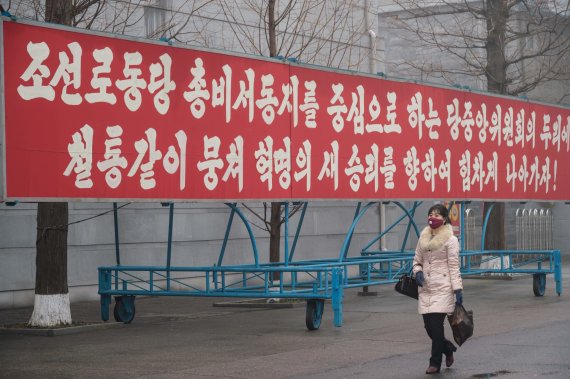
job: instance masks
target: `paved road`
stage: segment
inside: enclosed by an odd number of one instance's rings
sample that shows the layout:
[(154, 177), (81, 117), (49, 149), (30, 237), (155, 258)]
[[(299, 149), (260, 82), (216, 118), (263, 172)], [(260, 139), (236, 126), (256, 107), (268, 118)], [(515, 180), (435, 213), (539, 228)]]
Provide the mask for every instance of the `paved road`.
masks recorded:
[[(197, 298), (137, 298), (137, 315), (132, 324), (101, 328), (92, 331), (54, 337), (19, 335), (0, 335), (0, 378), (78, 378), (103, 377), (182, 378), (426, 378), (424, 372), (428, 365), (430, 345), (416, 309), (416, 302), (394, 292), (391, 286), (374, 287), (378, 292), (378, 297), (361, 297), (353, 290), (345, 292), (343, 328), (334, 328), (330, 304), (325, 305), (325, 313), (320, 330), (309, 333), (304, 326), (305, 307), (280, 310), (268, 310), (212, 307), (212, 303), (220, 300)], [(532, 294), (532, 281), (530, 277), (514, 280), (465, 279), (465, 305), (475, 313), (475, 335), (458, 350), (454, 367), (445, 370), (438, 376), (448, 378), (570, 378), (570, 273), (565, 265), (563, 276), (566, 280), (562, 297), (555, 294), (552, 276), (548, 276), (546, 296), (538, 298)], [(98, 321), (99, 313), (98, 301), (73, 304), (71, 313), (75, 321)], [(25, 322), (31, 314), (31, 308), (0, 311), (0, 324)]]

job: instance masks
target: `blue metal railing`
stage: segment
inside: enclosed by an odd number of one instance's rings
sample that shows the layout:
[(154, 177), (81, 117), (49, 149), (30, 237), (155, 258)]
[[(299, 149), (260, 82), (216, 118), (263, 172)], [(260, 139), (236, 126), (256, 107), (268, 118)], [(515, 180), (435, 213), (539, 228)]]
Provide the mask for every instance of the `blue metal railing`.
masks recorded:
[[(342, 301), (344, 289), (396, 283), (401, 275), (409, 271), (414, 255), (413, 251), (405, 250), (411, 231), (419, 237), (419, 230), (413, 216), (422, 202), (416, 202), (408, 209), (400, 203), (395, 203), (402, 211), (402, 216), (367, 243), (358, 256), (349, 257), (350, 244), (357, 226), (365, 214), (377, 202), (369, 202), (363, 206), (359, 203), (337, 258), (297, 261), (293, 259), (308, 203), (302, 204), (300, 217), (291, 248), (289, 250), (289, 203), (284, 204), (284, 230), (285, 238), (283, 262), (259, 263), (256, 240), (248, 220), (235, 203), (228, 203), (230, 213), (217, 264), (210, 267), (171, 267), (173, 213), (175, 204), (169, 203), (169, 219), (167, 260), (165, 266), (122, 266), (120, 262), (117, 226), (116, 235), (117, 266), (99, 267), (99, 292), (101, 296), (102, 318), (107, 321), (111, 296), (174, 296), (272, 298), (293, 298), (309, 300), (331, 300), (334, 314), (334, 325), (342, 326)], [(539, 275), (555, 274), (556, 292), (560, 295), (562, 291), (561, 258), (558, 250), (535, 250), (531, 251), (509, 250), (486, 250), (464, 251), (464, 242), (461, 238), (461, 270), (463, 275), (476, 275), (484, 273), (519, 273)], [(226, 253), (231, 228), (236, 213), (245, 225), (252, 245), (253, 264), (223, 266), (223, 259)], [(400, 250), (384, 251), (369, 249), (378, 241), (402, 222), (407, 222), (405, 235)], [(499, 259), (500, 265), (495, 268), (481, 268), (480, 263), (491, 259)], [(511, 258), (505, 267), (504, 258), (514, 255), (530, 257), (515, 264)], [(491, 208), (485, 218), (484, 226), (487, 225)], [(115, 207), (115, 220), (118, 220)], [(482, 239), (484, 247), (484, 232)]]

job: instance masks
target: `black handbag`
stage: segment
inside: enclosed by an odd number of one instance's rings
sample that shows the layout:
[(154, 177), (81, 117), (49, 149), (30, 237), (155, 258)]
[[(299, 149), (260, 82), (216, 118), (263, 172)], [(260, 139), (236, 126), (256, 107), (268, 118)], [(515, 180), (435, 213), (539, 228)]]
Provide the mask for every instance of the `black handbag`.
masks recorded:
[(399, 279), (395, 286), (395, 291), (412, 298), (418, 299), (418, 285), (416, 279), (412, 277), (412, 272), (405, 274), (401, 277)]
[(451, 326), (452, 331), (455, 342), (460, 346), (469, 338), (473, 335), (474, 326), (473, 319), (473, 311), (466, 311), (463, 305), (456, 305), (454, 311), (451, 315), (448, 315), (448, 320)]

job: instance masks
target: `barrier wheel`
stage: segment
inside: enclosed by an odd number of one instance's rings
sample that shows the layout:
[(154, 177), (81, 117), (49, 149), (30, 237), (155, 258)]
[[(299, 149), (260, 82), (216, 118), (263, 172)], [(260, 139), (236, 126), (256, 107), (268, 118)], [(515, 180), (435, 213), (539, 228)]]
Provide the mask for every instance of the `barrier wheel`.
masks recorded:
[(319, 299), (315, 300), (307, 300), (306, 317), (306, 325), (309, 330), (315, 330), (319, 329), (321, 323), (324, 307), (324, 300)]
[(533, 274), (533, 291), (535, 296), (539, 297), (544, 296), (545, 292), (546, 282), (546, 274)]
[(135, 307), (134, 302), (135, 296), (116, 296), (115, 299), (115, 304), (113, 313), (115, 321), (122, 322), (126, 324), (131, 323), (135, 316)]

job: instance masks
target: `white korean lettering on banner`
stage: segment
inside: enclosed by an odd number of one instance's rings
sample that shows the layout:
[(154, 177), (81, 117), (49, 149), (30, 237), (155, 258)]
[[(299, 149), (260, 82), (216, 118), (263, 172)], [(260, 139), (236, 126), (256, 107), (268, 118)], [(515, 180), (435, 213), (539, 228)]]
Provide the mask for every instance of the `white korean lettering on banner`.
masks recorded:
[[(101, 65), (92, 68), (92, 78), (90, 83), (92, 88), (99, 91), (85, 94), (85, 98), (88, 103), (107, 103), (112, 105), (116, 104), (116, 97), (114, 93), (107, 92), (107, 90), (112, 84), (111, 79), (107, 75), (111, 73), (111, 64), (113, 60), (113, 51), (108, 47), (101, 49), (95, 49), (93, 52), (93, 59)], [(100, 75), (105, 75), (104, 77)]]
[(267, 125), (271, 125), (273, 123), (275, 116), (275, 108), (279, 103), (278, 99), (274, 95), (273, 85), (274, 83), (274, 78), (272, 74), (261, 75), (261, 90), (260, 94), (261, 98), (255, 101), (255, 105), (261, 110), (262, 118)]
[(502, 134), (502, 108), (500, 104), (497, 104), (492, 114), (491, 121), (491, 126), (489, 127), (489, 131), (491, 135), (491, 141), (497, 141), (498, 146), (501, 146)]
[(294, 178), (297, 183), (298, 182), (305, 178), (306, 185), (305, 187), (307, 192), (309, 192), (311, 188), (311, 144), (309, 140), (305, 140), (299, 148), (296, 158), (296, 164), (300, 171), (294, 171)]
[(32, 80), (31, 85), (26, 86), (21, 84), (18, 86), (17, 91), (23, 100), (29, 100), (41, 98), (51, 101), (53, 101), (55, 97), (55, 90), (49, 85), (44, 85), (44, 79), (48, 79), (50, 75), (50, 69), (42, 63), (46, 60), (50, 53), (49, 47), (45, 42), (37, 43), (28, 42), (27, 47), (27, 51), (32, 60), (32, 61), (20, 77), (25, 82)]
[(338, 83), (336, 84), (332, 84), (332, 89), (334, 94), (330, 102), (331, 105), (327, 107), (327, 113), (333, 117), (332, 121), (332, 125), (334, 130), (339, 133), (343, 130), (344, 126), (344, 119), (342, 115), (347, 112), (347, 107), (345, 104), (342, 94), (344, 87), (342, 83)]
[(523, 192), (526, 192), (527, 188), (527, 184), (530, 176), (530, 174), (528, 170), (528, 163), (526, 155), (522, 155), (522, 162), (518, 170), (518, 179), (523, 185)]
[(320, 108), (319, 104), (316, 98), (316, 93), (317, 83), (314, 81), (305, 81), (304, 83), (305, 91), (303, 100), (303, 104), (300, 105), (299, 108), (305, 115), (305, 127), (312, 129), (317, 128), (316, 117), (317, 112)]
[[(140, 170), (140, 185), (143, 190), (147, 190), (155, 188), (156, 184), (156, 181), (154, 177), (154, 163), (162, 158), (162, 152), (156, 149), (156, 139), (157, 135), (155, 129), (150, 128), (145, 131), (146, 137), (135, 142), (135, 148), (138, 154), (136, 159), (130, 170), (127, 176), (132, 177)], [(143, 163), (143, 159), (144, 159), (148, 152), (148, 160)]]
[(61, 98), (64, 103), (68, 105), (79, 105), (82, 101), (82, 96), (76, 93), (72, 94), (68, 93), (68, 88), (71, 84), (76, 91), (81, 86), (81, 64), (82, 48), (77, 42), (73, 42), (67, 45), (72, 55), (72, 59), (63, 51), (59, 53), (59, 65), (50, 82), (50, 86), (54, 87), (58, 85), (59, 81), (62, 80), (64, 84), (61, 95)]
[(214, 108), (225, 105), (225, 118), (227, 124), (231, 121), (231, 113), (232, 107), (231, 100), (232, 78), (232, 70), (229, 65), (225, 64), (222, 69), (224, 76), (219, 78), (219, 80), (213, 79), (212, 82), (212, 107)]
[(487, 105), (484, 103), (481, 104), (481, 109), (478, 110), (475, 120), (475, 123), (479, 131), (478, 135), (480, 143), (485, 143), (487, 138), (487, 130), (489, 127), (489, 122), (487, 118)]
[(352, 92), (351, 95), (352, 100), (347, 117), (347, 121), (353, 121), (354, 129), (354, 135), (364, 134), (364, 88), (362, 85), (358, 85), (356, 89), (357, 89), (357, 93)]
[(511, 192), (515, 193), (515, 187), (518, 176), (518, 174), (516, 164), (516, 158), (515, 154), (511, 154), (511, 162), (508, 162), (506, 167), (507, 171), (506, 177), (507, 183), (507, 184), (511, 184)]
[(545, 187), (545, 193), (548, 194), (552, 177), (550, 170), (550, 159), (548, 156), (545, 158), (545, 162), (543, 166), (542, 164), (542, 169), (539, 184), (540, 185)]
[(503, 137), (505, 142), (508, 147), (512, 147), (513, 145), (513, 139), (514, 129), (513, 125), (514, 121), (514, 117), (513, 108), (509, 106), (505, 112), (504, 117)]
[(463, 116), (461, 119), (461, 126), (464, 130), (464, 137), (467, 142), (470, 142), (472, 139), (473, 133), (472, 129), (475, 123), (473, 116), (472, 109), (472, 104), (469, 100), (464, 103), (464, 111)]
[[(194, 118), (201, 119), (205, 112), (206, 108), (205, 101), (210, 99), (210, 94), (206, 88), (206, 82), (204, 78), (206, 72), (203, 66), (203, 62), (201, 58), (195, 58), (195, 67), (190, 68), (190, 71), (193, 77), (188, 86), (189, 90), (183, 93), (183, 96), (186, 101), (190, 103), (190, 110)], [(219, 99), (223, 105), (224, 96), (223, 96), (224, 90), (215, 93), (222, 96), (217, 97), (215, 102), (213, 101), (213, 106), (217, 105)], [(221, 81), (225, 82), (222, 77)]]
[(420, 171), (420, 162), (417, 156), (417, 150), (415, 146), (413, 146), (406, 151), (406, 156), (403, 161), (405, 168), (405, 172), (408, 177), (408, 186), (411, 191), (415, 191), (417, 187), (417, 176)]
[(386, 108), (386, 116), (387, 122), (384, 126), (384, 133), (392, 133), (401, 134), (402, 130), (400, 124), (397, 123), (396, 118), (396, 106), (397, 96), (396, 92), (387, 92), (388, 105)]
[(230, 176), (238, 181), (238, 192), (242, 192), (243, 188), (243, 184), (244, 164), (243, 160), (244, 158), (244, 150), (243, 152), (244, 141), (242, 136), (237, 136), (234, 140), (230, 145), (229, 152), (226, 156), (227, 167), (222, 179), (225, 182), (227, 182)]
[(538, 190), (540, 177), (539, 166), (539, 162), (538, 157), (534, 156), (534, 160), (531, 160), (530, 171), (529, 181), (528, 184), (530, 185), (534, 184), (534, 191), (537, 192)]
[(177, 170), (180, 172), (179, 185), (179, 190), (184, 190), (186, 185), (186, 156), (187, 136), (185, 132), (180, 129), (175, 135), (176, 140), (178, 144), (178, 152), (174, 146), (169, 146), (164, 156), (163, 161), (163, 166), (166, 172), (170, 174), (175, 174)]
[(365, 170), (365, 183), (368, 184), (372, 182), (374, 183), (374, 192), (378, 192), (379, 170), (379, 148), (377, 144), (373, 144), (371, 147), (371, 153), (365, 155), (365, 161), (366, 165)]
[(496, 193), (498, 186), (498, 154), (495, 152), (493, 152), (492, 157), (487, 163), (487, 175), (485, 179), (485, 185), (488, 185), (489, 182), (492, 181), (494, 190)]
[(82, 189), (93, 188), (93, 182), (91, 178), (91, 174), (93, 155), (93, 128), (86, 123), (80, 130), (72, 135), (73, 142), (68, 145), (68, 152), (71, 158), (71, 159), (63, 174), (64, 176), (70, 176), (72, 169), (75, 174), (75, 187)]
[[(22, 100), (41, 99), (54, 102), (57, 93), (59, 105), (80, 105), (84, 97), (87, 104), (116, 105), (118, 92), (123, 91), (124, 105), (132, 112), (149, 110), (141, 109), (145, 96), (152, 95), (155, 109), (161, 116), (168, 113), (176, 86), (172, 73), (190, 71), (183, 97), (194, 119), (207, 119), (206, 128), (219, 128), (208, 113), (208, 107), (225, 109), (225, 120), (229, 125), (233, 112), (247, 117), (255, 137), (260, 123), (286, 128), (288, 119), (295, 128), (301, 111), (307, 131), (300, 133), (303, 137), (281, 134), (278, 141), (272, 133), (259, 142), (253, 154), (260, 181), (271, 191), (274, 176), (278, 178), (280, 189), (291, 189), (291, 177), (309, 192), (312, 184), (312, 154), (324, 156), (317, 180), (338, 187), (340, 165), (353, 193), (363, 193), (362, 180), (377, 192), (380, 173), (384, 178), (384, 189), (396, 191), (395, 173), (398, 168), (404, 168), (409, 190), (420, 194), (441, 192), (444, 184), (447, 192), (452, 192), (451, 183), (456, 181), (464, 193), (486, 194), (492, 191), (512, 194), (516, 197), (528, 189), (548, 195), (556, 190), (556, 176), (560, 151), (570, 152), (570, 117), (544, 106), (533, 108), (532, 104), (463, 93), (442, 94), (421, 89), (408, 92), (409, 87), (403, 86), (391, 91), (357, 83), (341, 74), (333, 76), (338, 80), (321, 88), (321, 76), (315, 75), (313, 80), (305, 80), (299, 94), (300, 81), (296, 75), (281, 75), (286, 71), (272, 70), (270, 65), (259, 65), (265, 72), (258, 72), (248, 67), (239, 72), (239, 90), (232, 91), (232, 68), (228, 63), (222, 66), (208, 55), (209, 67), (201, 57), (192, 56), (191, 67), (173, 71), (173, 61), (179, 55), (158, 54), (148, 58), (146, 50), (137, 51), (105, 47), (86, 52), (88, 59), (84, 59), (82, 45), (72, 40), (57, 43), (59, 50), (51, 50), (47, 42), (29, 43), (25, 46), (31, 62), (20, 76), (16, 90)], [(191, 164), (202, 172), (205, 189), (216, 190), (220, 179), (225, 182), (233, 179), (240, 193), (244, 190), (244, 157), (249, 154), (242, 136), (232, 137), (223, 145), (219, 136), (208, 136), (203, 132), (194, 137), (203, 138), (204, 160), (186, 157), (187, 135), (177, 127), (176, 142), (161, 151), (157, 146), (157, 131), (153, 128), (146, 129), (144, 138), (135, 141), (133, 126), (106, 124), (104, 144), (93, 149), (94, 128), (80, 120), (83, 127), (71, 135), (67, 148), (70, 158), (63, 176), (75, 176), (75, 188), (86, 189), (96, 187), (99, 174), (109, 188), (116, 189), (128, 182), (122, 176), (129, 166), (127, 177), (139, 176), (141, 189), (155, 189), (162, 174), (155, 177), (154, 164), (161, 159), (166, 174), (180, 174), (179, 190), (186, 189), (186, 164)], [(479, 145), (452, 157), (451, 149), (445, 150), (420, 142), (424, 139), (438, 140), (441, 121), (438, 110), (445, 112), (451, 140), (469, 143), (475, 138)], [(330, 122), (336, 134), (343, 132), (346, 121), (353, 124), (353, 130), (346, 130), (342, 146), (327, 133), (322, 136), (330, 146), (312, 152), (311, 140), (321, 137), (310, 130), (318, 127), (317, 122)], [(406, 117), (410, 129), (404, 135), (407, 142), (395, 154), (392, 135), (381, 144), (369, 143), (363, 133), (403, 133), (397, 118)], [(291, 167), (291, 143), (297, 144), (306, 137), (295, 153), (295, 169)], [(123, 151), (124, 138), (133, 138), (126, 145), (134, 144), (136, 159), (132, 155), (133, 148)], [(97, 175), (91, 176), (93, 151), (97, 152), (96, 157)], [(81, 92), (82, 73), (91, 74), (89, 82)], [(159, 130), (171, 130), (169, 125), (151, 122)], [(538, 138), (541, 154), (530, 155)], [(449, 103), (435, 104), (429, 93), (437, 99), (449, 99)], [(398, 95), (406, 108), (397, 113)], [(459, 177), (451, 179), (452, 163)], [(345, 90), (350, 93), (350, 105), (343, 96)], [(326, 114), (318, 113), (323, 104), (327, 105)], [(420, 171), (426, 184), (418, 185)], [(325, 98), (317, 100), (317, 87)], [(114, 62), (115, 56), (124, 58), (121, 62)], [(93, 67), (82, 67), (88, 61)], [(378, 154), (383, 149), (382, 161)], [(345, 155), (339, 156), (341, 147)]]
[(333, 180), (335, 192), (338, 188), (338, 163), (339, 146), (338, 141), (334, 140), (331, 143), (332, 150), (323, 152), (324, 161), (319, 174), (317, 178), (321, 182), (325, 176), (328, 178)]
[(471, 185), (478, 183), (479, 188), (479, 192), (482, 192), (486, 173), (485, 169), (483, 153), (480, 151), (473, 157), (473, 164), (471, 172), (472, 175), (471, 180)]
[(380, 122), (379, 117), (381, 113), (381, 108), (380, 104), (376, 95), (373, 96), (369, 104), (368, 109), (371, 118), (370, 120), (371, 122), (366, 124), (365, 128), (367, 133), (383, 133), (384, 131), (383, 126)]
[(459, 102), (457, 98), (452, 99), (452, 103), (447, 105), (447, 111), (448, 115), (447, 120), (447, 124), (450, 128), (450, 135), (455, 142), (459, 136), (459, 126), (461, 119), (459, 112)]
[(561, 136), (562, 120), (561, 115), (557, 115), (555, 122), (554, 120), (552, 131), (553, 129), (552, 138), (552, 145), (557, 148), (556, 149), (557, 152), (560, 152)]
[(536, 137), (535, 133), (536, 131), (536, 112), (532, 111), (529, 118), (527, 122), (526, 131), (526, 141), (527, 143), (531, 141), (532, 141), (532, 149), (536, 148), (535, 147)]
[(364, 168), (358, 155), (358, 148), (356, 145), (352, 145), (352, 154), (345, 169), (345, 173), (350, 179), (349, 183), (351, 188), (354, 192), (358, 192), (360, 185), (360, 180), (361, 180), (360, 176), (364, 172)]
[(253, 69), (249, 68), (245, 70), (247, 82), (241, 79), (239, 83), (240, 87), (240, 91), (232, 107), (233, 109), (237, 109), (241, 106), (243, 108), (248, 109), (248, 121), (252, 123), (254, 116), (254, 89), (255, 73)]
[(160, 63), (152, 63), (149, 68), (150, 72), (150, 80), (148, 84), (148, 89), (151, 94), (157, 92), (153, 100), (154, 105), (159, 114), (164, 115), (167, 113), (170, 105), (170, 99), (168, 93), (176, 89), (176, 84), (171, 79), (171, 74), (172, 58), (167, 54), (162, 54), (159, 58)]
[(279, 183), (282, 189), (287, 189), (290, 187), (291, 179), (290, 175), (291, 169), (291, 158), (290, 147), (291, 143), (289, 137), (284, 137), (283, 142), (284, 148), (276, 150), (273, 155), (274, 161), (274, 166), (275, 174), (279, 174)]
[(127, 52), (124, 55), (124, 59), (125, 65), (123, 71), (124, 79), (115, 81), (117, 88), (124, 92), (124, 100), (125, 104), (130, 111), (137, 111), (141, 105), (142, 99), (141, 89), (146, 89), (147, 85), (146, 81), (140, 77), (143, 71), (137, 66), (140, 66), (143, 58), (140, 52), (135, 52), (131, 53)]
[(263, 141), (259, 141), (258, 145), (258, 149), (254, 152), (254, 156), (256, 160), (256, 169), (260, 176), (261, 182), (267, 182), (268, 190), (272, 191), (273, 165), (273, 139), (268, 135)]
[[(298, 93), (299, 81), (296, 75), (290, 77), (289, 83), (282, 84), (282, 88), (283, 98), (277, 112), (278, 115), (282, 115), (286, 111), (292, 114), (293, 127), (296, 127), (298, 124), (298, 113), (299, 107), (298, 103), (299, 101), (298, 97), (299, 97)], [(318, 103), (317, 108), (318, 110)]]
[(426, 118), (422, 111), (422, 94), (418, 91), (411, 99), (411, 103), (407, 105), (408, 117), (409, 124), (413, 129), (418, 128), (418, 139), (421, 140), (422, 138), (423, 124)]
[(409, 123), (412, 128), (418, 128), (418, 132), (419, 140), (421, 140), (423, 135), (423, 129), (424, 123), (428, 132), (429, 139), (435, 140), (439, 139), (439, 134), (435, 127), (441, 127), (441, 121), (437, 111), (434, 107), (432, 98), (428, 96), (428, 112), (427, 117), (423, 109), (423, 103), (422, 105), (423, 97), (421, 92), (417, 92), (411, 99), (411, 104), (408, 105), (407, 109), (409, 117)]
[(110, 138), (105, 140), (105, 147), (104, 160), (98, 161), (97, 164), (98, 169), (102, 172), (106, 172), (105, 175), (106, 182), (109, 187), (113, 189), (117, 188), (120, 184), (122, 179), (122, 173), (120, 169), (127, 169), (128, 163), (125, 157), (121, 156), (122, 137), (123, 130), (121, 126), (116, 125), (107, 127), (106, 130), (107, 134)]
[(563, 128), (561, 132), (561, 141), (566, 143), (566, 152), (570, 152), (570, 116), (568, 116), (567, 119), (566, 124)]
[(198, 171), (206, 171), (203, 180), (205, 187), (210, 191), (216, 189), (218, 182), (218, 176), (215, 170), (219, 170), (223, 168), (223, 160), (219, 157), (219, 152), (221, 141), (219, 137), (215, 136), (210, 138), (206, 134), (203, 139), (204, 147), (203, 151), (204, 157), (204, 161), (198, 161), (197, 165)]
[(471, 187), (471, 154), (469, 150), (466, 150), (461, 156), (459, 163), (460, 169), (460, 175), (462, 179), (462, 192), (466, 192), (470, 191)]
[(260, 176), (261, 182), (267, 182), (269, 191), (272, 189), (272, 185), (273, 173), (279, 174), (279, 183), (282, 189), (288, 189), (290, 185), (291, 180), (290, 176), (291, 166), (290, 141), (289, 137), (284, 137), (283, 142), (284, 148), (275, 150), (274, 149), (273, 139), (269, 136), (259, 143), (258, 148), (255, 152), (254, 156), (257, 160), (256, 164), (256, 168)]
[(543, 124), (542, 131), (539, 136), (540, 140), (544, 142), (544, 150), (548, 150), (549, 141), (552, 140), (552, 133), (550, 129), (550, 115), (546, 114), (543, 117)]
[(525, 109), (521, 109), (517, 112), (515, 121), (514, 132), (514, 145), (520, 145), (524, 149), (525, 143)]
[(428, 99), (428, 106), (429, 108), (428, 117), (425, 122), (427, 128), (429, 132), (428, 134), (431, 140), (435, 140), (439, 139), (439, 132), (435, 128), (439, 128), (441, 125), (441, 121), (439, 117), (438, 112), (434, 107), (432, 98), (430, 96)]
[(441, 161), (438, 169), (438, 173), (441, 180), (446, 180), (446, 188), (447, 192), (450, 192), (451, 188), (451, 151), (447, 148), (444, 153), (445, 157), (445, 159)]
[(392, 145), (384, 148), (384, 157), (383, 164), (380, 168), (380, 172), (384, 175), (384, 189), (394, 189), (395, 187), (394, 179), (394, 175), (397, 169), (397, 167), (394, 162), (393, 149)]
[(425, 160), (421, 163), (421, 167), (423, 171), (423, 175), (426, 182), (430, 183), (432, 193), (435, 189), (435, 179), (437, 172), (435, 161), (435, 153), (433, 148), (429, 148), (427, 153), (425, 155)]

